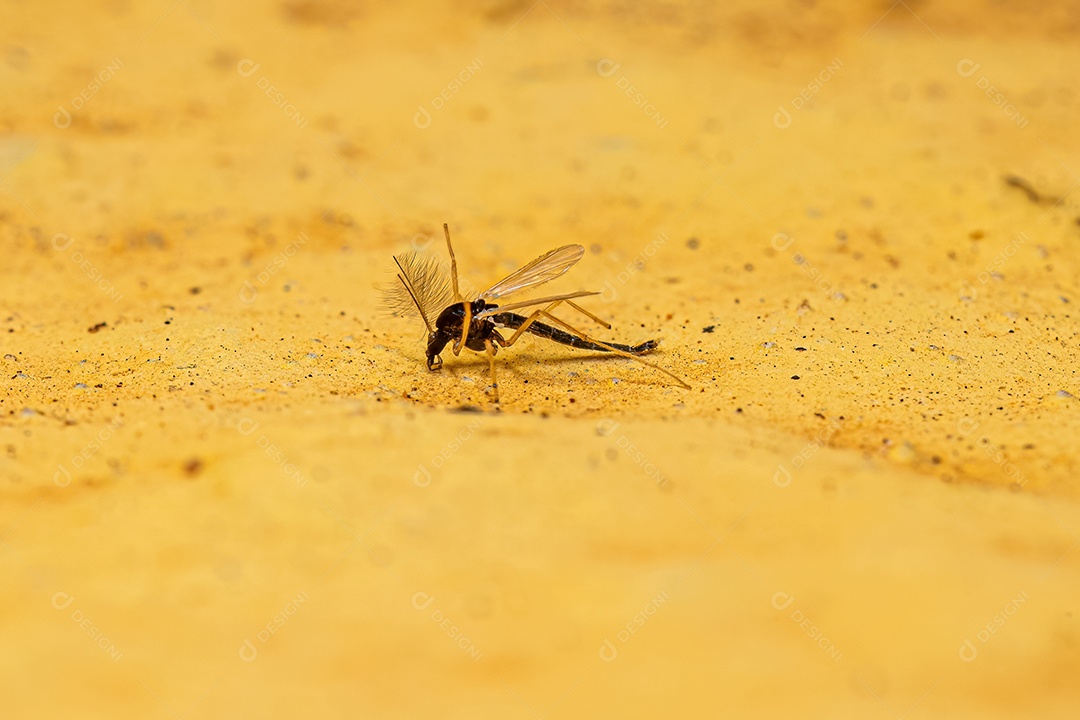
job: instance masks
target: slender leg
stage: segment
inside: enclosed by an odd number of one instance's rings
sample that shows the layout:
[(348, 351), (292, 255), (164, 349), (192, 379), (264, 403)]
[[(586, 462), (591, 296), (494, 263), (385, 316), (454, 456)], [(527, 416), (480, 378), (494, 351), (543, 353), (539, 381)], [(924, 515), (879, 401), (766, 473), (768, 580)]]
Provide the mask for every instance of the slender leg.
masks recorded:
[(691, 389), (689, 385), (678, 376), (663, 368), (630, 353), (620, 350), (589, 336), (558, 318), (550, 314), (549, 310), (561, 300), (545, 308), (536, 311), (530, 315), (528, 319), (506, 343), (507, 347), (513, 344), (521, 334), (523, 329), (530, 325), (540, 317), (544, 317), (553, 324), (560, 326), (568, 332), (586, 341), (604, 348), (617, 355), (631, 359), (653, 368), (671, 377), (681, 386), (687, 389)]
[(454, 355), (458, 356), (464, 347), (468, 337), (468, 332), (471, 325), (472, 317), (472, 304), (468, 302), (464, 302), (465, 312), (462, 334), (459, 341), (455, 341), (453, 348)]
[(504, 347), (508, 347), (512, 345), (519, 339), (522, 334), (526, 332), (531, 325), (540, 318), (541, 314), (545, 314), (555, 309), (562, 301), (555, 301), (542, 310), (537, 310), (530, 314), (526, 320), (516, 331), (505, 344)]
[(613, 328), (610, 324), (586, 310), (577, 304), (567, 299), (567, 304), (579, 312), (593, 320), (607, 329)]
[(452, 247), (448, 228), (448, 224), (444, 223), (444, 231), (449, 255), (451, 262), (451, 275), (453, 295), (455, 302), (462, 302), (462, 297), (459, 291), (457, 268), (456, 259)]
[[(463, 302), (463, 298), (460, 293), (459, 286), (456, 259), (452, 246), (449, 233), (448, 224), (444, 222), (444, 232), (451, 263), (451, 273), (452, 289), (455, 302)], [(465, 319), (461, 336), (460, 341), (456, 341), (452, 349), (455, 356), (459, 355), (467, 340), (472, 318), (472, 309), (470, 303), (465, 302)]]
[(489, 367), (495, 404), (499, 402), (499, 395), (495, 363), (495, 357), (496, 349), (490, 339), (485, 339), (485, 344), (486, 352), (489, 362)]
[(539, 319), (541, 313), (551, 313), (561, 302), (565, 302), (572, 307), (606, 328), (611, 329), (611, 325), (605, 321), (599, 318), (570, 300), (559, 300), (553, 302), (542, 310), (538, 310), (533, 312), (511, 337), (506, 346), (512, 345), (535, 321)]

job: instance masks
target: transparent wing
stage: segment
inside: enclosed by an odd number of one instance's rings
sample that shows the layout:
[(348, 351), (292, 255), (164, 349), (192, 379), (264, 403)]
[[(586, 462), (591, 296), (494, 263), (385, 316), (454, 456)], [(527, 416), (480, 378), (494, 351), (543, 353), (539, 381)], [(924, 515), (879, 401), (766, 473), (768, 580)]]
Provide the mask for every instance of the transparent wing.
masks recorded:
[(585, 249), (580, 245), (567, 245), (548, 252), (521, 268), (480, 294), (480, 299), (493, 300), (553, 280), (561, 275), (581, 259)]
[(414, 252), (407, 252), (393, 257), (400, 271), (398, 279), (383, 288), (383, 307), (394, 315), (410, 317), (419, 316), (430, 330), (433, 322), (443, 310), (454, 301), (449, 276), (436, 258), (422, 256)]
[(515, 310), (532, 306), (549, 303), (557, 300), (561, 301), (601, 294), (597, 291), (579, 291), (565, 294), (533, 299), (504, 305), (500, 305), (483, 311), (476, 315), (477, 319), (499, 314), (511, 310)]

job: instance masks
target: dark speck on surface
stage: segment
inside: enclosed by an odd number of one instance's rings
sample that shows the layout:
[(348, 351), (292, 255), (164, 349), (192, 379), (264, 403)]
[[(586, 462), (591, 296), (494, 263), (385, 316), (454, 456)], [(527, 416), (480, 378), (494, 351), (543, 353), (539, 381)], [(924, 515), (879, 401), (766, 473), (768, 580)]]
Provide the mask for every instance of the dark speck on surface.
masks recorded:
[[(715, 325), (711, 325), (704, 327), (702, 330), (703, 333), (711, 333), (715, 330)], [(463, 325), (463, 320), (461, 324)]]
[(687, 247), (692, 250), (697, 250), (700, 246), (700, 242), (697, 237), (692, 237), (687, 240)]
[[(804, 352), (807, 350), (805, 347), (800, 346), (794, 348), (795, 351)], [(462, 320), (462, 325), (464, 325), (464, 323)]]
[(799, 380), (800, 378), (800, 376), (796, 375), (791, 376), (792, 381), (793, 380)]

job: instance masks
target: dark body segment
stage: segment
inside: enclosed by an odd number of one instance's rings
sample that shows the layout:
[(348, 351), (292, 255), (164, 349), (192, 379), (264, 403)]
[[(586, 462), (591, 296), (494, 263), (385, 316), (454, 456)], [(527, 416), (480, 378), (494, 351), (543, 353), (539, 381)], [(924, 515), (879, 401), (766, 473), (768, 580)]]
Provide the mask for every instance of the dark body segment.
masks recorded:
[[(613, 342), (609, 342), (602, 345), (584, 339), (555, 327), (540, 322), (535, 320), (528, 328), (526, 332), (572, 347), (579, 349), (603, 352), (610, 352), (610, 348), (636, 355), (644, 354), (656, 348), (658, 341), (652, 340), (633, 346)], [(516, 329), (522, 326), (528, 318), (511, 312), (504, 312), (489, 317), (497, 325)]]
[[(441, 312), (435, 323), (436, 329), (429, 335), (427, 351), (429, 369), (436, 369), (441, 366), (440, 354), (447, 344), (453, 343), (461, 338), (466, 315), (465, 303), (454, 303)], [(495, 325), (487, 318), (477, 319), (477, 315), (490, 306), (482, 300), (471, 302), (472, 316), (465, 345), (469, 349), (483, 353), (486, 349), (485, 341), (490, 340), (500, 346), (501, 337), (497, 340), (498, 333)]]
[[(511, 312), (496, 313), (482, 318), (477, 317), (480, 313), (499, 307), (483, 300), (471, 301), (471, 318), (465, 346), (472, 350), (482, 352), (486, 350), (486, 341), (491, 341), (495, 348), (506, 346), (506, 341), (498, 331), (499, 327), (518, 329), (526, 323), (527, 317)], [(646, 354), (657, 347), (657, 341), (650, 340), (638, 345), (629, 345), (612, 342), (603, 344), (582, 338), (558, 328), (538, 321), (533, 321), (525, 331), (531, 334), (578, 349), (609, 353), (612, 349), (634, 355)], [(456, 303), (449, 306), (440, 314), (435, 323), (435, 330), (429, 337), (427, 351), (428, 369), (437, 369), (442, 366), (440, 354), (447, 345), (456, 342), (461, 338), (466, 315), (465, 303)]]

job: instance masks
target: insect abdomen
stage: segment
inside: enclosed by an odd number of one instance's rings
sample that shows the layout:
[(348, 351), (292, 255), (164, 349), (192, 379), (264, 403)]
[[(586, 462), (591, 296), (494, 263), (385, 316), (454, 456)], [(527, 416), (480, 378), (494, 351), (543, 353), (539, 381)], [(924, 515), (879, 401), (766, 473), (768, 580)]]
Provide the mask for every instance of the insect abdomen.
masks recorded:
[[(528, 328), (526, 332), (575, 348), (603, 352), (610, 352), (609, 347), (621, 351), (637, 355), (644, 354), (656, 348), (658, 343), (654, 339), (634, 346), (611, 342), (606, 343), (607, 347), (581, 338), (557, 328), (535, 321)], [(515, 329), (519, 328), (527, 321), (526, 317), (510, 312), (495, 314), (490, 319), (496, 324)]]

